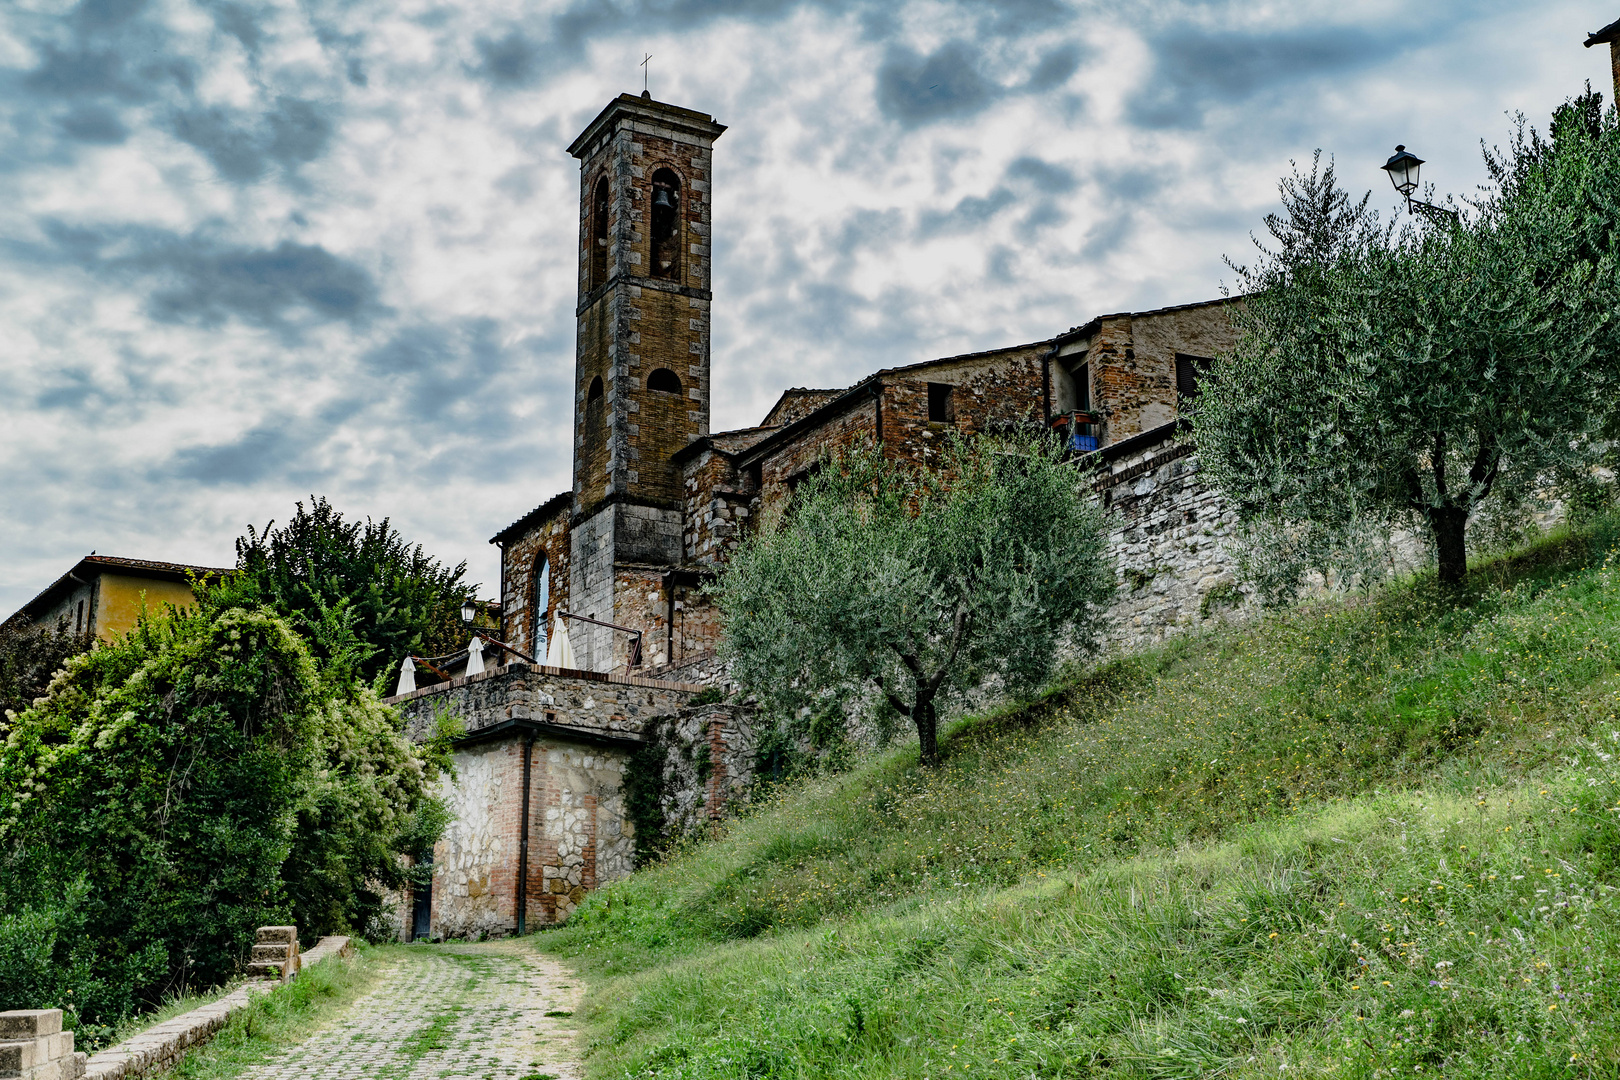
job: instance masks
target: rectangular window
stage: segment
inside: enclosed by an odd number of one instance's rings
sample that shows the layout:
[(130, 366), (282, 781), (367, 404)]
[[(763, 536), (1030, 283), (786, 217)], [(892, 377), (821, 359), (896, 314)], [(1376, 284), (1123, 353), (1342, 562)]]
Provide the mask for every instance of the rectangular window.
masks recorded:
[(928, 419), (930, 423), (950, 423), (953, 418), (951, 404), (952, 384), (927, 383), (928, 401)]
[(1083, 363), (1072, 373), (1074, 384), (1078, 411), (1091, 412), (1091, 393), (1088, 363)]
[(1201, 385), (1213, 363), (1212, 359), (1177, 353), (1176, 359), (1176, 374), (1178, 401), (1187, 402), (1196, 398), (1200, 391)]

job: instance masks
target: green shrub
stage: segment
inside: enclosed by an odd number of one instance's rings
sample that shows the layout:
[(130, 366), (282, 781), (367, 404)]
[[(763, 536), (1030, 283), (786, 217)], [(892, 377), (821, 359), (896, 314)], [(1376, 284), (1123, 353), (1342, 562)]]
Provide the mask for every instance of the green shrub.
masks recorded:
[[(263, 609), (216, 606), (207, 598), (199, 607), (140, 622), (128, 636), (71, 660), (41, 701), (0, 728), (0, 910), (9, 913), (0, 933), (0, 1008), (76, 1007), (86, 1024), (105, 1025), (176, 994), (220, 983), (241, 970), (257, 926), (295, 921), (306, 934), (363, 928), (382, 901), (376, 886), (398, 885), (405, 877), (397, 856), (417, 849), (443, 822), (427, 792), (438, 767), (405, 741), (398, 716), (351, 680), (328, 677), (285, 621)], [(46, 956), (55, 976), (39, 975)]]

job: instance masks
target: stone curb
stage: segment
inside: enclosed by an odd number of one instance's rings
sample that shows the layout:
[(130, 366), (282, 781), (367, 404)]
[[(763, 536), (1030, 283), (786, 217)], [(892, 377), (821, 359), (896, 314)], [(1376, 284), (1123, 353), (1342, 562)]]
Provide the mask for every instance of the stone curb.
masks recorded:
[[(81, 1075), (87, 1080), (121, 1080), (126, 1077), (145, 1076), (174, 1064), (187, 1049), (206, 1043), (234, 1014), (247, 1007), (252, 996), (269, 992), (281, 984), (279, 979), (267, 978), (253, 980), (222, 998), (158, 1025), (130, 1039), (107, 1048), (88, 1059)], [(354, 950), (347, 936), (324, 936), (302, 959), (305, 966), (330, 958), (351, 956)]]

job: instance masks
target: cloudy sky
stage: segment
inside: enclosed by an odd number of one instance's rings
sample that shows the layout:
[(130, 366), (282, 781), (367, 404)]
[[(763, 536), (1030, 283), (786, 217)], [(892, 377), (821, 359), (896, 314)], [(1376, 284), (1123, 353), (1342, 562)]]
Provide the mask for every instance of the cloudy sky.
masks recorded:
[(1380, 165), (1399, 140), (1429, 160), (1424, 179), (1465, 194), (1483, 179), (1478, 141), (1501, 141), (1516, 110), (1538, 122), (1586, 80), (1608, 92), (1608, 50), (1581, 48), (1584, 34), (1620, 16), (1620, 3), (1512, 0), (1351, 1), (995, 0), (3, 0), (0, 24), (0, 616), (90, 552), (228, 565), (244, 525), (288, 516), (296, 499), (322, 493), (348, 515), (382, 517), (486, 584), (498, 580), (491, 534), (568, 484), (578, 169), (563, 149), (613, 94), (641, 90), (644, 53), (655, 97), (708, 112), (730, 127), (715, 148), (714, 429), (752, 424), (787, 385), (844, 386), (877, 367), (1047, 337), (1096, 314), (1212, 298), (1275, 199), (1275, 179), (1318, 147), (1335, 156), (1345, 185), (1394, 205)]

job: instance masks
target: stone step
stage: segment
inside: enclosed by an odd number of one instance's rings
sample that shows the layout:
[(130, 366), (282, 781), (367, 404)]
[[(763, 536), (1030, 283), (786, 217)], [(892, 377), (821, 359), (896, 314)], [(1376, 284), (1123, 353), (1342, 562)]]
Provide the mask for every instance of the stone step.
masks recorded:
[(269, 926), (257, 928), (255, 941), (259, 944), (285, 944), (297, 947), (297, 928), (293, 926)]
[(0, 1078), (17, 1078), (21, 1080), (76, 1080), (83, 1075), (83, 1056), (74, 1054), (74, 1032), (61, 1030), (61, 1009), (0, 1011)]
[(255, 962), (284, 962), (290, 954), (291, 946), (284, 944), (255, 944), (252, 948), (250, 959)]
[(43, 1009), (39, 1010), (14, 1010), (0, 1013), (0, 1040), (32, 1039), (37, 1036), (54, 1034), (61, 1031), (62, 1009)]

